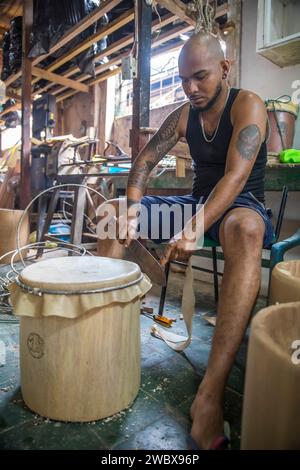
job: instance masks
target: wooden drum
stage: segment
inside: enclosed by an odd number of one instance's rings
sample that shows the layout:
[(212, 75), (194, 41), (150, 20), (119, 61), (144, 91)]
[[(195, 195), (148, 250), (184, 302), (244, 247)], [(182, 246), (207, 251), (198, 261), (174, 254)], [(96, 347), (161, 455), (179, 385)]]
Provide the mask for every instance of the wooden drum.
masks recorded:
[(135, 263), (121, 260), (88, 256), (77, 257), (73, 256), (45, 260), (27, 267), (22, 272), (15, 284), (10, 287), (14, 313), (21, 316), (20, 327), (20, 349), (21, 383), (23, 398), (28, 407), (38, 414), (53, 419), (67, 421), (92, 421), (112, 415), (127, 407), (137, 395), (140, 383), (140, 299), (151, 287), (150, 282)]
[[(0, 257), (5, 254), (16, 249), (17, 247), (17, 243), (16, 239), (17, 233), (17, 228), (20, 220), (24, 212), (22, 210), (0, 209)], [(27, 245), (28, 241), (29, 233), (29, 220), (28, 215), (26, 215), (20, 228), (20, 247)], [(2, 265), (10, 262), (12, 254), (3, 257), (0, 261)], [(25, 250), (21, 253), (25, 256), (26, 252)], [(15, 260), (19, 259), (18, 255)]]
[(251, 324), (247, 361), (243, 409), (241, 449), (246, 450), (295, 450), (300, 448), (300, 415), (299, 411), (300, 393), (300, 302), (291, 302), (267, 307), (256, 314)]
[(284, 261), (277, 264), (272, 271), (270, 293), (269, 304), (283, 303), (295, 301), (300, 301), (300, 260), (292, 260), (288, 261)]

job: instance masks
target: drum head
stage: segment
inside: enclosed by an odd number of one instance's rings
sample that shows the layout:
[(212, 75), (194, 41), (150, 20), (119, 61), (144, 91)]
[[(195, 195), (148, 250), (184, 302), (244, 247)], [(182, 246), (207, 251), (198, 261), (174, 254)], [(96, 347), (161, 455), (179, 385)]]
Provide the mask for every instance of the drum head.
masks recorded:
[(119, 287), (138, 280), (141, 276), (141, 272), (138, 265), (128, 261), (103, 257), (85, 256), (72, 256), (68, 257), (53, 258), (41, 261), (27, 267), (22, 271), (19, 277), (21, 282), (27, 286), (46, 290), (69, 291)]

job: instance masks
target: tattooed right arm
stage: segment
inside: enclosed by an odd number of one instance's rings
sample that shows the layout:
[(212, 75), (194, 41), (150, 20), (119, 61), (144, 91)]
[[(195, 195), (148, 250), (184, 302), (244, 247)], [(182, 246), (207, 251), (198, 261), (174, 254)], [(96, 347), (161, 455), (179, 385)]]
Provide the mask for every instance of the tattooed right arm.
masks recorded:
[(148, 178), (151, 172), (157, 164), (174, 145), (176, 144), (180, 137), (178, 130), (178, 124), (184, 104), (172, 112), (166, 119), (160, 128), (137, 157), (129, 174), (127, 189), (127, 195), (129, 206), (140, 200), (145, 190)]

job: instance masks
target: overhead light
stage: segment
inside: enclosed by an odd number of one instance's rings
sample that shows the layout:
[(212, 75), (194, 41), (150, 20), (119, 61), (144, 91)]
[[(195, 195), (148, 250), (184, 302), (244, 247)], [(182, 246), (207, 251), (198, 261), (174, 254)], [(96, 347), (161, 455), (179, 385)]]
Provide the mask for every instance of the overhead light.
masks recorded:
[(181, 40), (186, 41), (189, 39), (189, 36), (185, 34), (180, 34), (180, 36), (179, 36)]

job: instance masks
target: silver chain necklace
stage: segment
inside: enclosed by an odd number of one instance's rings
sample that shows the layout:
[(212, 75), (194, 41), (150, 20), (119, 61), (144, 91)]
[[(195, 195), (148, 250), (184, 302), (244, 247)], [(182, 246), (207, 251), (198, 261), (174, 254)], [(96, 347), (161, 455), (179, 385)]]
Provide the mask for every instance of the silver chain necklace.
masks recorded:
[(205, 140), (207, 143), (211, 143), (215, 138), (216, 134), (217, 134), (221, 119), (224, 111), (227, 104), (228, 98), (229, 98), (230, 88), (228, 88), (227, 97), (223, 108), (218, 121), (217, 126), (211, 138), (207, 138), (205, 131), (204, 126), (202, 115), (202, 112), (200, 115), (200, 119), (203, 136)]

